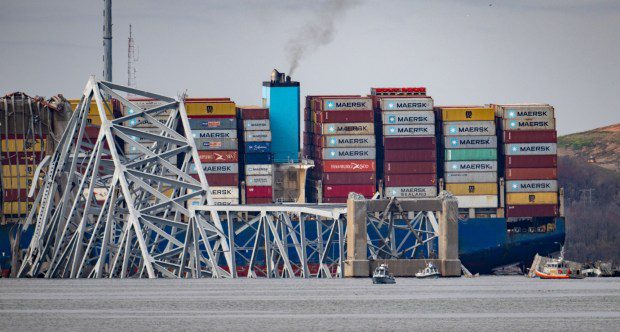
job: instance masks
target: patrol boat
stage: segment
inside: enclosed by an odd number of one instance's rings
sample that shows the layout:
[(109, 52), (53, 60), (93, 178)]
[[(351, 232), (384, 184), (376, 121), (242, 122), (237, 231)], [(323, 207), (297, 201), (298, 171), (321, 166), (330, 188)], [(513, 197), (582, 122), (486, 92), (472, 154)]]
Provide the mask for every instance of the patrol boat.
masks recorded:
[(438, 278), (440, 277), (440, 273), (438, 269), (431, 263), (433, 262), (429, 262), (425, 268), (415, 274), (416, 278)]
[(382, 264), (376, 268), (373, 274), (373, 284), (393, 284), (395, 283), (395, 279), (389, 272), (388, 266), (386, 264)]

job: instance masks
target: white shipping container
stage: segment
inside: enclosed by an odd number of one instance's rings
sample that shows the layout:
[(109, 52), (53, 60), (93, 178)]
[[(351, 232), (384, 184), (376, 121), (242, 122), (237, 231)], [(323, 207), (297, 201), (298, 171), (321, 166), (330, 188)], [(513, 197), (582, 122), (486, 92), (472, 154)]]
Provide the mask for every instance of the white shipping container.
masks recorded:
[(376, 147), (376, 141), (374, 135), (334, 135), (332, 136), (323, 136), (324, 146), (329, 147)]
[(324, 160), (371, 160), (376, 158), (375, 148), (324, 148), (322, 152), (322, 156)]
[[(201, 163), (203, 169), (206, 174), (211, 174), (222, 173), (231, 174), (238, 173), (238, 163)], [(196, 168), (194, 164), (190, 164), (189, 174), (197, 174)]]
[(373, 110), (372, 101), (370, 98), (328, 98), (323, 100), (323, 110), (331, 111), (332, 110)]
[(216, 186), (212, 187), (209, 187), (210, 192), (213, 199), (228, 199), (239, 198), (239, 188), (235, 186)]
[(270, 130), (270, 120), (268, 119), (259, 119), (257, 120), (243, 120), (244, 131), (245, 130), (263, 130), (267, 131)]
[[(235, 205), (239, 204), (239, 199), (237, 198), (219, 198), (215, 199), (216, 198), (213, 199), (214, 205), (222, 206), (231, 205)], [(191, 206), (198, 206), (200, 203), (200, 198), (193, 198), (188, 200), (188, 204)]]
[(246, 176), (246, 185), (249, 186), (272, 186), (273, 184), (273, 177), (270, 175), (257, 175), (253, 176)]
[(497, 136), (449, 136), (444, 138), (444, 146), (451, 149), (468, 148), (497, 148)]
[(237, 139), (237, 130), (192, 130), (192, 136), (195, 138), (202, 138), (207, 139), (205, 138), (218, 139)]
[(374, 135), (374, 123), (329, 123), (321, 125), (322, 135)]
[(458, 122), (448, 122), (444, 123), (443, 128), (444, 132), (444, 136), (481, 136), (488, 135), (492, 136), (496, 134), (496, 129), (494, 121), (462, 121)]
[(498, 195), (467, 195), (465, 196), (453, 196), (457, 199), (459, 208), (496, 208), (498, 205)]
[(430, 97), (413, 97), (411, 98), (381, 98), (380, 106), (382, 110), (390, 110), (413, 111), (432, 111), (434, 106), (433, 103), (433, 99)]
[(432, 124), (425, 124), (421, 125), (383, 125), (383, 135), (386, 136), (435, 136), (435, 126)]
[(245, 131), (244, 134), (244, 138), (246, 142), (271, 142), (272, 138), (271, 131)]
[(444, 174), (444, 179), (445, 183), (495, 183), (498, 181), (498, 177), (497, 172), (448, 172)]
[(252, 175), (272, 175), (273, 173), (273, 165), (269, 164), (248, 164), (246, 165), (245, 166), (245, 174), (249, 176)]
[(523, 131), (546, 130), (555, 130), (555, 119), (538, 119), (532, 120), (524, 119), (526, 120), (514, 119), (504, 119), (502, 122), (502, 126), (503, 130), (519, 130)]
[(543, 155), (553, 155), (557, 154), (557, 143), (521, 143), (519, 144), (505, 144), (504, 149), (505, 155)]
[(554, 108), (547, 104), (531, 104), (529, 105), (526, 104), (522, 105), (496, 105), (496, 115), (501, 117), (505, 119), (529, 119), (533, 120), (554, 119)]
[(433, 186), (417, 186), (413, 187), (385, 187), (385, 197), (406, 197), (410, 198), (419, 197), (433, 197), (437, 196), (437, 187)]
[(497, 172), (498, 168), (497, 161), (456, 161), (454, 162), (445, 162), (445, 171), (448, 172)]
[(557, 184), (557, 180), (519, 180), (517, 181), (507, 181), (505, 187), (506, 185), (506, 192), (557, 192), (558, 188)]
[[(123, 125), (128, 127), (137, 128), (151, 128), (156, 127), (156, 125), (149, 121), (147, 121), (143, 118), (141, 117), (137, 117), (123, 122)], [(158, 122), (165, 125), (169, 117), (169, 115), (166, 114), (162, 115), (153, 116)]]
[(383, 124), (392, 124), (396, 125), (403, 124), (435, 124), (435, 116), (433, 111), (383, 111), (381, 115), (382, 117)]

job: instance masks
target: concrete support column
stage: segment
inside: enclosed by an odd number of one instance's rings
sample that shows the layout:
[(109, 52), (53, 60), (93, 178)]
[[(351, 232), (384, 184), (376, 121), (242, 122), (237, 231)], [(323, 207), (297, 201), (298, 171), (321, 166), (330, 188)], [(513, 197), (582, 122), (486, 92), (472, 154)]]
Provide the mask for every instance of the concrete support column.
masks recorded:
[(442, 209), (439, 215), (439, 235), (438, 244), (439, 258), (441, 262), (441, 268), (442, 276), (461, 276), (461, 263), (458, 256), (458, 203), (456, 198), (449, 193), (444, 191), (439, 196), (442, 202)]
[(369, 262), (367, 258), (367, 224), (366, 226), (368, 201), (362, 197), (353, 197), (351, 195), (347, 201), (347, 255), (345, 265), (345, 277), (370, 277), (370, 269)]

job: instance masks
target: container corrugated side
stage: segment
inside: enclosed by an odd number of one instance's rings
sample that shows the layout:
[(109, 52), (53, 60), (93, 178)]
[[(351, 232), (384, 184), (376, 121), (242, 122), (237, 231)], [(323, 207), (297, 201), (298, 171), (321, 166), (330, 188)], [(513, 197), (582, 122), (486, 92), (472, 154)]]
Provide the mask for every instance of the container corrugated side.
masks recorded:
[(446, 186), (446, 190), (450, 192), (454, 195), (497, 195), (498, 189), (497, 183), (447, 183)]
[(239, 191), (238, 187), (234, 186), (211, 186), (213, 187), (209, 187), (209, 188), (212, 198), (223, 199), (227, 199), (238, 198), (239, 196)]
[(496, 172), (451, 172), (444, 174), (444, 179), (445, 183), (469, 183), (473, 182), (480, 183), (498, 183), (498, 176)]
[(345, 173), (352, 172), (372, 172), (376, 171), (376, 160), (325, 160), (318, 164), (314, 167), (320, 168), (321, 171), (326, 172), (341, 172)]
[(557, 155), (543, 155), (541, 156), (505, 156), (505, 164), (506, 168), (553, 168), (557, 167)]
[[(238, 173), (238, 163), (201, 163), (204, 172), (209, 174), (214, 173)], [(196, 174), (196, 168), (194, 164), (191, 164), (188, 173), (191, 174)]]
[(398, 137), (393, 136), (389, 137), (383, 137), (383, 145), (386, 150), (432, 150), (436, 149), (436, 137)]
[(441, 111), (443, 121), (455, 122), (464, 121), (495, 121), (495, 113), (494, 109), (490, 108), (442, 108)]
[(250, 175), (246, 176), (246, 185), (251, 186), (272, 186), (273, 184), (273, 177), (270, 175)]
[(273, 191), (271, 186), (247, 186), (246, 189), (246, 196), (247, 198), (260, 197), (272, 197), (273, 195)]
[(321, 101), (320, 106), (320, 110), (372, 110), (372, 100), (369, 98), (361, 97), (347, 98), (343, 98), (332, 97), (319, 99)]
[(506, 217), (551, 217), (558, 216), (559, 212), (558, 205), (552, 204), (542, 204), (538, 205), (510, 205), (506, 206), (505, 211)]
[(376, 155), (375, 148), (324, 148), (322, 152), (322, 158), (325, 160), (362, 160), (375, 159)]
[(370, 111), (314, 111), (311, 113), (313, 122), (324, 123), (341, 123), (374, 122), (374, 112), (369, 110)]
[(376, 143), (375, 136), (373, 135), (334, 135), (332, 136), (317, 136), (316, 140), (315, 145), (321, 147), (375, 147)]
[(245, 174), (248, 175), (272, 175), (273, 173), (273, 165), (265, 164), (248, 164), (250, 165), (245, 165)]
[(385, 149), (384, 152), (384, 160), (390, 162), (397, 162), (420, 161), (436, 161), (436, 150), (389, 150)]
[(387, 137), (388, 136), (435, 136), (435, 126), (431, 124), (412, 124), (408, 125), (383, 125), (383, 135)]
[(503, 118), (508, 119), (513, 119), (517, 118), (526, 119), (549, 119), (554, 118), (554, 108), (549, 105), (496, 105), (497, 115)]
[(510, 168), (505, 170), (505, 176), (506, 180), (557, 180), (557, 168)]
[(194, 138), (211, 139), (237, 139), (237, 130), (192, 130), (192, 135)]
[(365, 184), (374, 185), (376, 180), (374, 172), (356, 172), (354, 173), (323, 173), (319, 175), (320, 178), (323, 182), (323, 184), (340, 185)]
[(254, 119), (252, 120), (243, 120), (243, 124), (244, 130), (252, 130), (269, 131), (270, 129), (270, 120), (268, 119)]
[(250, 119), (269, 119), (269, 109), (267, 108), (249, 107), (239, 107), (238, 110), (240, 114), (241, 119), (245, 120)]
[(445, 136), (477, 136), (488, 135), (492, 136), (496, 134), (496, 127), (494, 121), (463, 121), (461, 122), (445, 122), (443, 126), (443, 132)]
[(245, 131), (244, 134), (244, 138), (245, 142), (271, 142), (272, 138), (272, 136), (271, 131)]
[(407, 187), (386, 187), (383, 194), (387, 197), (404, 197), (408, 198), (425, 197), (433, 197), (437, 196), (437, 186), (411, 186)]
[(349, 193), (354, 192), (363, 195), (367, 197), (374, 195), (375, 189), (375, 185), (323, 185), (323, 197), (348, 197)]
[(444, 137), (444, 146), (447, 148), (454, 149), (477, 148), (497, 148), (497, 136), (450, 136), (448, 137)]
[(455, 162), (446, 162), (444, 168), (446, 172), (497, 172), (498, 169), (498, 165), (496, 161), (459, 161)]
[(558, 197), (557, 193), (539, 192), (531, 192), (527, 193), (506, 193), (506, 205), (524, 205), (547, 204), (558, 204)]
[(234, 102), (197, 102), (185, 101), (185, 107), (187, 115), (190, 116), (196, 115), (198, 116), (203, 115), (220, 116), (224, 115), (229, 116), (236, 116), (236, 107)]
[(557, 154), (557, 147), (556, 143), (520, 143), (518, 144), (506, 144), (504, 147), (504, 151), (506, 155), (553, 155)]
[(411, 111), (432, 111), (434, 106), (432, 97), (422, 97), (400, 98), (396, 98), (382, 97), (380, 100), (380, 108), (385, 111), (386, 110)]
[(374, 135), (375, 131), (374, 127), (374, 123), (328, 123), (324, 124), (317, 124), (319, 130), (314, 133), (325, 135)]
[(433, 111), (383, 111), (381, 114), (382, 119), (384, 124), (398, 125), (413, 124), (435, 124), (435, 119)]
[(555, 129), (555, 119), (533, 120), (506, 119), (505, 119), (502, 122), (502, 129), (506, 131), (512, 130), (519, 131), (547, 131)]
[(195, 138), (194, 141), (195, 141), (197, 150), (238, 150), (238, 139), (219, 139)]
[(235, 118), (219, 118), (199, 119), (189, 118), (190, 130), (203, 130), (214, 129), (218, 130), (227, 129), (236, 129), (237, 123)]
[(384, 182), (386, 187), (395, 187), (418, 186), (432, 186), (436, 185), (436, 174), (388, 174), (384, 176)]
[(522, 131), (504, 131), (503, 134), (504, 143), (557, 143), (557, 132), (554, 130), (550, 130), (530, 131), (524, 130)]
[(228, 151), (198, 151), (199, 158), (202, 163), (234, 163), (238, 162), (238, 150), (230, 150)]
[(435, 162), (384, 162), (384, 174), (428, 174), (437, 172), (437, 166)]
[(484, 161), (497, 160), (497, 150), (493, 149), (445, 149), (445, 161)]
[(558, 190), (557, 180), (522, 180), (520, 181), (506, 181), (506, 191), (509, 192), (557, 192)]
[(458, 202), (458, 208), (496, 208), (498, 205), (498, 195), (467, 195), (463, 196), (455, 196)]

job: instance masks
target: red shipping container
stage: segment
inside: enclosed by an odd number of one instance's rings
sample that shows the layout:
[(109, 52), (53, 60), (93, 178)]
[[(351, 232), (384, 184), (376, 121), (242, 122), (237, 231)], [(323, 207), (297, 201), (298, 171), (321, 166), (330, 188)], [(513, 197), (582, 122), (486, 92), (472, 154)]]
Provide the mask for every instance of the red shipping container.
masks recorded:
[(508, 205), (506, 208), (506, 217), (554, 217), (558, 215), (558, 205), (550, 204), (543, 204), (539, 205)]
[(435, 137), (383, 137), (383, 145), (386, 150), (431, 150), (436, 149), (436, 141)]
[[(6, 189), (2, 190), (3, 195), (2, 199), (4, 200), (2, 201), (9, 202), (20, 201), (24, 202), (28, 200), (27, 193), (30, 188), (24, 188), (22, 189)], [(34, 197), (30, 199), (33, 201)]]
[(507, 168), (553, 168), (557, 167), (557, 156), (553, 155), (534, 155), (532, 156), (506, 156), (505, 160), (505, 164)]
[(437, 166), (435, 162), (384, 162), (384, 174), (428, 174), (437, 172)]
[(340, 173), (363, 172), (372, 172), (376, 171), (376, 160), (354, 160), (350, 161), (342, 160), (331, 160), (319, 161), (315, 160), (317, 170), (328, 173)]
[(504, 131), (503, 135), (504, 143), (557, 143), (557, 132), (554, 130), (549, 130), (547, 131)]
[(323, 180), (323, 184), (339, 185), (360, 184), (365, 184), (374, 185), (376, 180), (375, 177), (375, 172), (369, 173), (327, 173), (317, 174), (316, 180), (317, 179)]
[(349, 197), (324, 197), (320, 200), (322, 200), (322, 203), (327, 203), (331, 204), (338, 203), (346, 203), (348, 198)]
[(272, 187), (270, 186), (247, 186), (246, 189), (246, 197), (249, 198), (266, 197), (271, 198), (273, 195)]
[(273, 203), (273, 201), (272, 197), (249, 197), (247, 198), (246, 199), (246, 204), (269, 204)]
[(511, 168), (506, 170), (506, 180), (553, 180), (557, 179), (557, 168)]
[(436, 150), (389, 150), (385, 149), (384, 152), (384, 160), (387, 162), (391, 162), (400, 161), (398, 162), (407, 161), (436, 161)]
[(374, 122), (374, 115), (373, 111), (315, 111), (317, 122), (322, 123), (341, 123), (364, 122)]
[(323, 185), (323, 197), (348, 197), (349, 193), (353, 192), (369, 197), (373, 196), (375, 192), (375, 185)]
[(189, 116), (188, 114), (188, 118), (194, 119), (198, 119), (217, 118), (235, 118), (235, 116), (233, 115), (193, 115)]
[(434, 186), (436, 183), (436, 174), (392, 174), (390, 175), (386, 175), (384, 179), (385, 185), (387, 187), (395, 187), (418, 186)]
[[(205, 174), (209, 186), (238, 186), (239, 182), (239, 177), (237, 173), (223, 173), (221, 174)], [(198, 174), (193, 174), (192, 177), (199, 180)]]
[(44, 151), (30, 152), (22, 153), (24, 152), (8, 152), (4, 151), (0, 154), (0, 158), (2, 165), (32, 165), (37, 166), (44, 157), (45, 156)]
[(234, 163), (238, 162), (238, 151), (234, 150), (228, 151), (198, 151), (200, 161), (203, 163)]
[(267, 108), (238, 108), (241, 118), (241, 119), (245, 120), (264, 119), (269, 119), (269, 109)]

